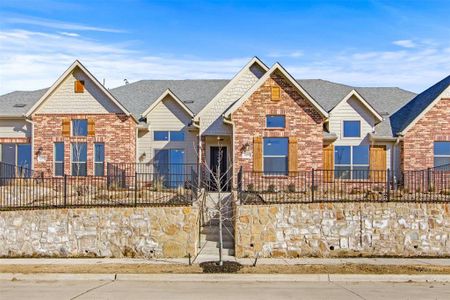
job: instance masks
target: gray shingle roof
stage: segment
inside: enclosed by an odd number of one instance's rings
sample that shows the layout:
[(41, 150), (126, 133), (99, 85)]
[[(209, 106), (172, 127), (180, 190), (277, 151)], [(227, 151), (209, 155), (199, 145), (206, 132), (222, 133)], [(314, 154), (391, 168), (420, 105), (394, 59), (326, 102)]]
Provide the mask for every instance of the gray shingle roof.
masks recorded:
[(129, 110), (138, 118), (152, 103), (158, 99), (165, 90), (170, 89), (180, 100), (184, 102), (193, 113), (196, 114), (224, 88), (230, 80), (142, 80), (137, 82), (111, 89), (110, 92)]
[(42, 97), (47, 90), (47, 89), (43, 89), (32, 91), (16, 91), (0, 96), (0, 116), (21, 116), (27, 112), (32, 106), (36, 102)]
[[(184, 102), (195, 115), (223, 89), (230, 80), (143, 80), (111, 89), (110, 92), (137, 118), (155, 101), (159, 98), (166, 89), (170, 89), (180, 100)], [(337, 104), (353, 89), (359, 93), (381, 114), (385, 116), (385, 120), (377, 125), (377, 135), (392, 136), (391, 122), (388, 117), (407, 103), (416, 94), (398, 88), (382, 87), (354, 87), (319, 79), (304, 79), (296, 81), (328, 112)], [(22, 115), (44, 94), (47, 89), (27, 92), (19, 91), (0, 96), (1, 115)], [(18, 103), (23, 103), (27, 106), (19, 108), (13, 106)]]
[(393, 114), (391, 121), (394, 133), (398, 133), (402, 131), (423, 111), (448, 87), (450, 86), (450, 76), (448, 76), (442, 80), (419, 94), (404, 106)]

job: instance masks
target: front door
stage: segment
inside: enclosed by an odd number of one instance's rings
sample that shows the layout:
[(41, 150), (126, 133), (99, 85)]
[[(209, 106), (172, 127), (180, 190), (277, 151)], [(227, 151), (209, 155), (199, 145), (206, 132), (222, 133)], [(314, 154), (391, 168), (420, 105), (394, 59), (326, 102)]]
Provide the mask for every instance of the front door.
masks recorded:
[[(209, 177), (210, 179), (209, 188), (214, 191), (218, 191), (220, 187), (221, 191), (227, 191), (229, 186), (228, 181), (229, 176), (227, 160), (227, 147), (211, 146), (210, 149), (210, 167), (211, 173)], [(218, 185), (220, 181), (220, 186)]]

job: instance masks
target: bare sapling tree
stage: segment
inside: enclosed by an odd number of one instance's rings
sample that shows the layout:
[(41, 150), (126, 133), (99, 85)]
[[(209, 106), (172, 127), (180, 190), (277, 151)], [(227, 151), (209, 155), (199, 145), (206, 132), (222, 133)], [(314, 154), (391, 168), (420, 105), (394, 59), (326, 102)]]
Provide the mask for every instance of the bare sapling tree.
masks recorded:
[[(211, 160), (211, 166), (207, 164), (202, 159), (201, 166), (204, 171), (204, 176), (203, 181), (205, 184), (205, 197), (209, 199), (212, 205), (203, 205), (202, 209), (211, 217), (218, 220), (219, 244), (219, 258), (218, 263), (221, 267), (223, 264), (224, 233), (224, 229), (234, 240), (234, 235), (232, 229), (227, 226), (226, 222), (229, 221), (231, 222), (233, 217), (232, 210), (232, 203), (233, 199), (228, 191), (228, 187), (232, 186), (232, 166), (223, 167), (228, 158), (224, 155), (223, 146), (221, 143), (221, 139), (218, 138), (217, 149), (218, 147), (218, 153), (214, 164)], [(214, 168), (210, 167), (214, 165), (216, 166)]]

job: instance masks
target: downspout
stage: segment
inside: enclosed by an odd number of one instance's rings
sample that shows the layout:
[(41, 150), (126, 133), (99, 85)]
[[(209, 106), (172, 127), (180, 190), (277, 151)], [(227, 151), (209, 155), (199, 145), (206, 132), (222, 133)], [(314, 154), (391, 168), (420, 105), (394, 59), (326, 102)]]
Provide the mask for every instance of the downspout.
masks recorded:
[(234, 153), (235, 149), (235, 128), (234, 123), (231, 119), (231, 115), (230, 118), (228, 118), (224, 115), (222, 115), (224, 123), (227, 124), (231, 125), (232, 129), (232, 141), (231, 146), (232, 144), (231, 154), (232, 172), (232, 190), (234, 186), (236, 186), (235, 180), (236, 178), (234, 175), (235, 171), (236, 171), (234, 167), (235, 165)]

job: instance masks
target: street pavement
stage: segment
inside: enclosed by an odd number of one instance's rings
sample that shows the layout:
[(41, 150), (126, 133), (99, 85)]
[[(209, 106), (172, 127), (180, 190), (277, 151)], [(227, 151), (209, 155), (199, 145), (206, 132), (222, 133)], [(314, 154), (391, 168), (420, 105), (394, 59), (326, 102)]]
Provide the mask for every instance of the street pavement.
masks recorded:
[(206, 299), (210, 300), (233, 299), (259, 300), (292, 299), (329, 299), (338, 300), (343, 299), (347, 300), (358, 299), (450, 299), (450, 283), (423, 282), (419, 283), (359, 282), (243, 282), (236, 281), (232, 282), (179, 282), (171, 281), (167, 282), (143, 281), (85, 281), (0, 281), (0, 300), (28, 299), (43, 299), (47, 300), (60, 299), (152, 299), (176, 300), (180, 299), (187, 300), (193, 299), (197, 300)]

